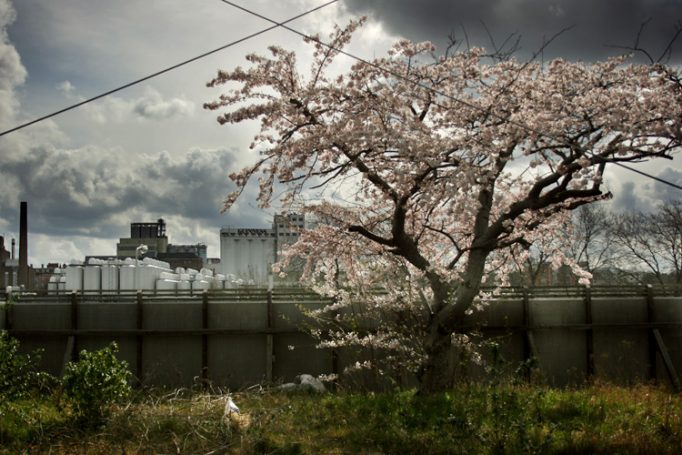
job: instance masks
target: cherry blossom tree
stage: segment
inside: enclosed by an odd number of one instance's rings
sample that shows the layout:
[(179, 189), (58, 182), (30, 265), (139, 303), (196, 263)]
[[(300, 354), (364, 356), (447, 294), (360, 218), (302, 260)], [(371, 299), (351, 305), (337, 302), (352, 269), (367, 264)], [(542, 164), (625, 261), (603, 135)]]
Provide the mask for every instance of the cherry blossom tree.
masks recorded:
[[(313, 189), (329, 199), (307, 205), (306, 210), (322, 222), (304, 232), (289, 253), (307, 260), (302, 279), (335, 298), (328, 312), (339, 322), (359, 301), (367, 314), (378, 310), (385, 319), (375, 330), (364, 330), (362, 324), (327, 331), (327, 346), (354, 344), (382, 349), (389, 358), (403, 358), (416, 375), (424, 393), (448, 388), (454, 380), (453, 346), (466, 339), (462, 329), (470, 313), (487, 299), (481, 284), (505, 284), (512, 252), (518, 258), (529, 244), (556, 234), (554, 229), (566, 223), (572, 209), (610, 196), (602, 179), (607, 164), (670, 157), (681, 145), (682, 89), (676, 71), (662, 65), (631, 65), (625, 57), (592, 64), (556, 60), (543, 64), (486, 58), (484, 50), (476, 48), (438, 58), (432, 43), (397, 42), (385, 57), (352, 64), (347, 72), (339, 72), (340, 53), (362, 20), (334, 30), (325, 46), (316, 37), (306, 40), (314, 47), (310, 72), (300, 70), (295, 53), (272, 45), (269, 56), (247, 55), (249, 67), (220, 72), (207, 86), (226, 86), (226, 92), (204, 107), (221, 111), (217, 120), (223, 125), (258, 120), (261, 127), (251, 146), (257, 156), (254, 164), (230, 176), (238, 188), (226, 198), (224, 210), (229, 210), (251, 177), (259, 177), (259, 203), (266, 208), (283, 188), (282, 204), (298, 201)], [(584, 283), (590, 277), (557, 250), (551, 262), (572, 265)]]

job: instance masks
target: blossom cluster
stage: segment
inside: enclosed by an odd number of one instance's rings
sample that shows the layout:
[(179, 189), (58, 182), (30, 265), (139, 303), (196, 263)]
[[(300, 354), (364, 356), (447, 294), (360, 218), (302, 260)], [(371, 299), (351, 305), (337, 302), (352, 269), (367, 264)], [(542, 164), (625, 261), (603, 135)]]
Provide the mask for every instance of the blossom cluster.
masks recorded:
[[(527, 257), (529, 246), (548, 250), (554, 266), (569, 265), (585, 284), (591, 277), (562, 252), (569, 250), (556, 232), (566, 225), (571, 209), (611, 196), (603, 179), (606, 165), (672, 156), (682, 142), (682, 90), (676, 70), (660, 65), (636, 65), (621, 57), (591, 64), (557, 59), (547, 63), (487, 60), (484, 49), (475, 48), (433, 59), (434, 45), (400, 40), (385, 57), (355, 64), (345, 73), (333, 76), (330, 66), (362, 21), (332, 31), (327, 47), (312, 37), (313, 62), (308, 75), (300, 70), (295, 54), (273, 45), (268, 56), (248, 55), (249, 67), (219, 72), (208, 86), (227, 86), (227, 92), (204, 107), (220, 111), (219, 123), (260, 122), (260, 131), (254, 139), (255, 164), (231, 175), (238, 188), (224, 200), (228, 211), (250, 179), (259, 178), (259, 204), (267, 208), (276, 193), (283, 193), (283, 205), (305, 197), (310, 188), (334, 194), (345, 185), (348, 197), (305, 205), (309, 218), (318, 220), (285, 255), (280, 270), (297, 257), (304, 261), (302, 280), (333, 299), (333, 304), (314, 315), (346, 329), (326, 332), (324, 346), (357, 345), (401, 354), (411, 363), (432, 355), (441, 343), (426, 335), (435, 331), (452, 332), (463, 316), (490, 302), (490, 295), (479, 293), (482, 283), (504, 286), (514, 263)], [(382, 322), (382, 334), (364, 335), (357, 329), (366, 318)], [(272, 191), (277, 184), (285, 191)]]

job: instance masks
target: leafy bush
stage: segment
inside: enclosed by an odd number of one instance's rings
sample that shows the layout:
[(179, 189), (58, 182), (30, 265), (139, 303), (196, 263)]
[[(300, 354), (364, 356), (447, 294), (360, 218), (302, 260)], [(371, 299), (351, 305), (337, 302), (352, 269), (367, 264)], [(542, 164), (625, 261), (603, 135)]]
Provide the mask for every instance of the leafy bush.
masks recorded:
[(37, 369), (37, 364), (40, 358), (41, 351), (36, 351), (31, 354), (23, 354), (19, 353), (19, 341), (9, 336), (6, 331), (0, 331), (0, 402), (6, 402), (11, 401), (25, 397), (32, 389), (38, 385), (41, 375)]
[(130, 395), (131, 387), (129, 383), (130, 373), (127, 362), (118, 360), (115, 355), (118, 350), (116, 343), (112, 342), (109, 347), (93, 352), (81, 351), (79, 361), (68, 364), (62, 380), (64, 393), (66, 397), (71, 403), (77, 416), (95, 421), (99, 420), (107, 414), (112, 404), (122, 401)]

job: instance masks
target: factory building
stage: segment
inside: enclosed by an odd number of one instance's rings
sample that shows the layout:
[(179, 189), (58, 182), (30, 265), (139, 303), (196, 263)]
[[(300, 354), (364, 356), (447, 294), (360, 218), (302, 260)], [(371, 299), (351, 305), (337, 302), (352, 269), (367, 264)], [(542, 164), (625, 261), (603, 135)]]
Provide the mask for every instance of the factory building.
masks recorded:
[(15, 257), (15, 239), (12, 239), (12, 251), (11, 253), (5, 249), (4, 237), (0, 235), (0, 283), (1, 289), (5, 289), (8, 286), (19, 286), (18, 273), (19, 262)]
[(201, 243), (189, 245), (180, 245), (168, 244), (166, 254), (179, 254), (181, 253), (194, 255), (198, 257), (205, 263), (207, 260), (207, 248), (205, 244)]
[[(171, 268), (181, 267), (199, 270), (206, 265), (207, 257), (207, 246), (202, 243), (187, 245), (179, 245), (169, 244), (165, 221), (159, 218), (156, 222), (144, 222), (130, 223), (130, 238), (120, 238), (117, 247), (116, 258), (123, 259), (128, 257), (135, 258), (137, 248), (141, 245), (147, 245), (147, 251), (140, 257), (148, 257), (169, 263)], [(86, 262), (91, 258), (106, 259), (106, 256), (86, 256)]]
[(166, 253), (168, 246), (168, 238), (166, 234), (166, 225), (164, 219), (158, 219), (156, 223), (131, 223), (130, 228), (130, 238), (120, 238), (117, 245), (116, 256), (120, 258), (130, 257), (134, 259), (136, 252), (136, 248), (142, 244), (146, 245), (148, 249), (147, 256), (153, 257), (157, 257), (158, 253)]
[(246, 282), (257, 285), (263, 285), (267, 283), (271, 270), (272, 264), (279, 260), (283, 251), (298, 240), (300, 230), (305, 227), (304, 215), (292, 213), (293, 214), (278, 214), (274, 216), (271, 229), (261, 228), (239, 228), (225, 227), (220, 230), (221, 260), (220, 265), (221, 273), (227, 275), (233, 275)]

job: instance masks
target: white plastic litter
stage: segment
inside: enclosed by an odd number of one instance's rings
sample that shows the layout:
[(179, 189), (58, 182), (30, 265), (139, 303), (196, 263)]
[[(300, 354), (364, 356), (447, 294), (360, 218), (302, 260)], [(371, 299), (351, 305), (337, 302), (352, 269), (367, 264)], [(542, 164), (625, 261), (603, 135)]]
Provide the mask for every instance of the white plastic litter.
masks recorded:
[(240, 412), (239, 408), (238, 407), (234, 402), (230, 396), (228, 396), (226, 402), (224, 414), (226, 415), (230, 415), (231, 413), (235, 413), (239, 414)]
[(295, 377), (295, 381), (291, 383), (286, 383), (279, 386), (276, 389), (287, 392), (294, 391), (309, 391), (319, 393), (325, 393), (326, 389), (322, 381), (309, 374), (302, 374)]

